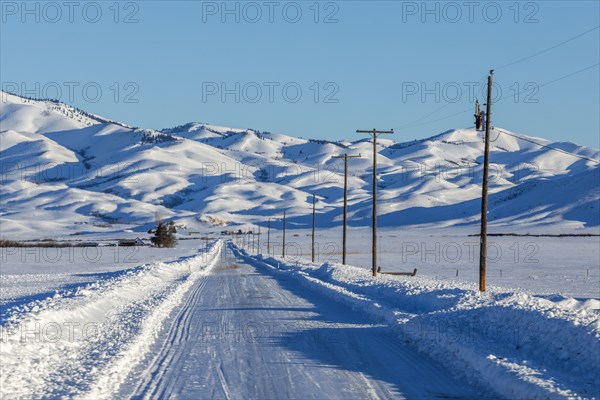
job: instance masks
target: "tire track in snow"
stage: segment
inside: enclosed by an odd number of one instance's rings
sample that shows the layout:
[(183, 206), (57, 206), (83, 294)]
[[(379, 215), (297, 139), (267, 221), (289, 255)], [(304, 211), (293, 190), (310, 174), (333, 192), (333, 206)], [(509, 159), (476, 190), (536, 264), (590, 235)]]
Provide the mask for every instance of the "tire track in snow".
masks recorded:
[[(111, 368), (107, 369), (101, 377), (96, 382), (91, 391), (82, 396), (82, 400), (91, 398), (96, 399), (111, 399), (128, 376), (130, 371), (140, 362), (144, 359), (151, 346), (159, 335), (163, 322), (183, 300), (191, 288), (195, 285), (197, 280), (208, 274), (218, 261), (222, 250), (222, 242), (218, 240), (213, 247), (210, 254), (213, 258), (203, 269), (194, 271), (189, 276), (186, 281), (179, 285), (169, 298), (154, 310), (152, 314), (145, 322), (143, 331), (132, 345), (125, 349), (118, 360), (112, 364)], [(190, 301), (188, 297), (187, 302)]]
[(221, 387), (224, 393), (226, 399), (233, 399), (233, 397), (229, 389), (229, 386), (225, 377), (222, 364), (220, 364), (217, 370)]
[(144, 379), (139, 383), (135, 391), (134, 397), (145, 397), (149, 396), (156, 397), (160, 389), (156, 383), (161, 382), (167, 366), (176, 361), (181, 356), (181, 352), (173, 352), (172, 349), (177, 349), (180, 344), (189, 340), (191, 310), (191, 306), (196, 303), (206, 282), (206, 278), (204, 277), (194, 286), (192, 293), (187, 298), (184, 304), (179, 311), (173, 323), (170, 327), (166, 336), (166, 339), (162, 345), (160, 350), (143, 375)]

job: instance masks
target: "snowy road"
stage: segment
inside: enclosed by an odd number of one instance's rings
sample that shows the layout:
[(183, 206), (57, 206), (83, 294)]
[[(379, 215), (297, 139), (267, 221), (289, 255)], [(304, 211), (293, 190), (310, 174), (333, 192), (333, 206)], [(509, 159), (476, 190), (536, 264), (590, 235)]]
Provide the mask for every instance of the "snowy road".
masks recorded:
[(452, 377), (447, 370), (403, 343), (386, 326), (376, 324), (344, 305), (336, 303), (263, 267), (250, 265), (235, 256), (230, 248), (225, 246), (221, 260), (208, 275), (199, 279), (188, 293), (187, 299), (173, 315), (147, 358), (134, 368), (121, 388), (119, 397), (196, 399), (221, 398), (239, 399), (328, 398), (417, 398), (421, 399), (482, 398), (486, 395), (466, 382)]

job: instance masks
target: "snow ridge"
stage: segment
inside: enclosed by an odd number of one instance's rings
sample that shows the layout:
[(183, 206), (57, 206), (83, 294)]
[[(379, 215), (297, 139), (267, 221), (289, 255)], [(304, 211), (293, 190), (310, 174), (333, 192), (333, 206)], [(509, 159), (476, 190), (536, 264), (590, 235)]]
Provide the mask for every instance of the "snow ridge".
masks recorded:
[(159, 263), (133, 268), (122, 273), (80, 288), (74, 293), (57, 293), (54, 297), (28, 305), (26, 309), (16, 311), (2, 327), (2, 345), (0, 349), (0, 397), (16, 399), (72, 397), (101, 399), (110, 398), (135, 363), (142, 359), (165, 321), (176, 306), (182, 302), (188, 290), (215, 265), (222, 247), (222, 242), (218, 241), (207, 251), (169, 263)]
[[(134, 224), (141, 233), (150, 229), (156, 213), (197, 230), (217, 220), (221, 224), (258, 224), (279, 210), (287, 209), (290, 223), (299, 227), (310, 226), (311, 194), (317, 193), (321, 227), (339, 225), (339, 210), (343, 201), (343, 161), (332, 158), (342, 152), (363, 157), (349, 160), (349, 213), (354, 226), (370, 225), (372, 146), (366, 138), (339, 142), (297, 138), (281, 134), (192, 123), (160, 131), (135, 128), (76, 110), (60, 103), (25, 99), (0, 92), (0, 163), (3, 167), (0, 182), (2, 233), (5, 239), (31, 239), (49, 233), (67, 235), (104, 232)], [(548, 230), (558, 233), (600, 229), (600, 193), (598, 182), (600, 151), (570, 143), (553, 143), (519, 134), (506, 134), (499, 129), (494, 131), (491, 153), (490, 210), (489, 220), (491, 227)], [(483, 150), (482, 133), (468, 128), (449, 130), (429, 138), (402, 143), (386, 138), (379, 140), (378, 156), (379, 215), (381, 226), (441, 226), (476, 225), (479, 219)], [(555, 151), (534, 143), (563, 149), (567, 153)]]

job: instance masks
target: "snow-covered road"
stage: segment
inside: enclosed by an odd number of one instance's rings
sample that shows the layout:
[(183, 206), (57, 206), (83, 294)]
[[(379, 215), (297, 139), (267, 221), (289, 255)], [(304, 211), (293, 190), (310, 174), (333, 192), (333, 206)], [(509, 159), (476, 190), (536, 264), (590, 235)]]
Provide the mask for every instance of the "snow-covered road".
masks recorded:
[(221, 258), (210, 274), (197, 280), (183, 303), (171, 317), (147, 357), (133, 369), (120, 389), (119, 397), (196, 399), (219, 398), (241, 399), (326, 398), (423, 398), (429, 399), (472, 398), (487, 397), (485, 391), (453, 376), (450, 372), (403, 342), (385, 325), (375, 323), (346, 305), (334, 301), (262, 266), (251, 265), (236, 257), (231, 247), (224, 246)]

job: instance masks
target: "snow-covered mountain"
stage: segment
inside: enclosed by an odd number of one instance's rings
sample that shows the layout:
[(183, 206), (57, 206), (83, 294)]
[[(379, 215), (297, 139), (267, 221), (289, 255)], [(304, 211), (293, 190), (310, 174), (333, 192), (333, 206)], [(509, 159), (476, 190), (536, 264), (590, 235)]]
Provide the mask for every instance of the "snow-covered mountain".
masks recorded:
[[(349, 220), (351, 225), (370, 225), (372, 144), (366, 139), (337, 142), (301, 139), (280, 134), (192, 123), (160, 131), (136, 128), (90, 114), (58, 102), (26, 99), (0, 92), (0, 163), (2, 167), (0, 217), (2, 238), (40, 237), (121, 229), (146, 230), (158, 213), (164, 218), (172, 218), (188, 226), (263, 223), (269, 218), (279, 218), (284, 209), (288, 211), (290, 227), (308, 226), (313, 192), (317, 195), (320, 227), (340, 224), (343, 196), (343, 161), (331, 156), (343, 154), (361, 154), (362, 158), (349, 160)], [(490, 224), (504, 232), (519, 228), (544, 229), (556, 233), (600, 226), (600, 172), (598, 151), (568, 142), (555, 143), (495, 129), (492, 134), (490, 200)], [(379, 141), (378, 158), (379, 213), (381, 226), (425, 225), (430, 226), (476, 225), (479, 219), (483, 150), (482, 133), (470, 128), (451, 130), (427, 139), (402, 143), (385, 138)], [(564, 150), (557, 151), (535, 143)]]

